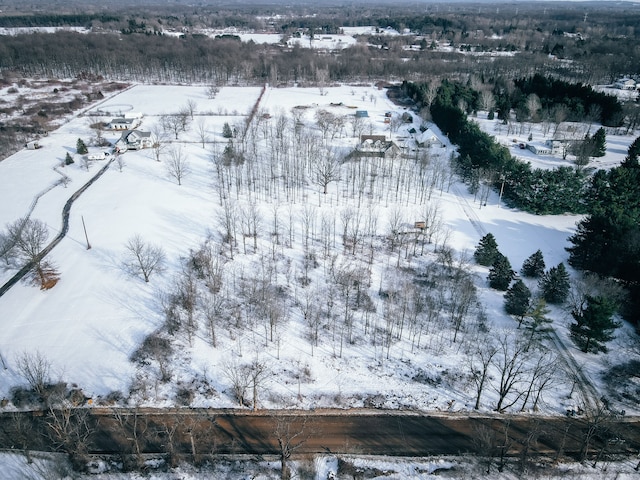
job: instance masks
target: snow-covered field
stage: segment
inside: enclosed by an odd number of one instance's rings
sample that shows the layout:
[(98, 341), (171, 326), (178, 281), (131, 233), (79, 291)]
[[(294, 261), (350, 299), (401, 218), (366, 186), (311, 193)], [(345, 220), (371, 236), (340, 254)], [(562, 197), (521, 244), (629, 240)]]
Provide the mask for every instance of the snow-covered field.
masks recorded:
[[(340, 178), (329, 183), (326, 196), (309, 173), (296, 178), (295, 158), (304, 155), (276, 142), (277, 138), (293, 139), (293, 124), (287, 123), (278, 138), (278, 119), (299, 115), (295, 123), (305, 135), (322, 136), (315, 124), (318, 110), (345, 118), (343, 127), (325, 132), (336, 153), (345, 154), (358, 144), (352, 127), (355, 110), (367, 110), (366, 133), (385, 135), (410, 151), (416, 149), (409, 129), (421, 126), (417, 118), (391, 132), (384, 113), (403, 114), (376, 86), (342, 86), (320, 89), (268, 88), (225, 87), (211, 100), (204, 87), (137, 85), (92, 107), (92, 111), (126, 110), (145, 113), (140, 129), (156, 131), (162, 115), (175, 113), (191, 101), (197, 106), (189, 129), (168, 140), (161, 162), (155, 161), (152, 149), (125, 152), (122, 172), (115, 164), (72, 205), (68, 236), (48, 256), (61, 275), (54, 289), (43, 291), (24, 280), (0, 298), (0, 353), (5, 368), (0, 371), (0, 396), (9, 397), (11, 387), (24, 384), (14, 361), (23, 352), (40, 352), (52, 363), (55, 378), (77, 385), (96, 402), (113, 391), (126, 392), (143, 377), (148, 388), (130, 399), (132, 403), (163, 405), (175, 403), (176, 385), (194, 387), (192, 406), (236, 407), (228, 372), (231, 367), (258, 361), (269, 367), (259, 394), (259, 407), (379, 407), (459, 411), (473, 408), (474, 392), (468, 373), (466, 350), (478, 337), (477, 317), (483, 316), (492, 336), (517, 335), (517, 323), (503, 312), (503, 296), (486, 286), (487, 269), (461, 260), (470, 255), (483, 234), (491, 231), (516, 270), (537, 248), (543, 252), (547, 268), (567, 261), (566, 245), (580, 217), (567, 215), (548, 217), (530, 215), (504, 207), (494, 192), (482, 207), (462, 184), (441, 182), (428, 199), (415, 189), (416, 173), (411, 161), (380, 162), (378, 173), (357, 191), (358, 161), (342, 164)], [(153, 372), (128, 360), (147, 335), (160, 330), (166, 321), (161, 299), (174, 290), (189, 250), (198, 250), (207, 237), (220, 249), (226, 290), (249, 288), (266, 278), (280, 289), (277, 324), (271, 334), (268, 315), (252, 310), (252, 305), (225, 303), (224, 316), (244, 325), (241, 329), (227, 322), (218, 326), (216, 346), (212, 345), (203, 315), (192, 339), (180, 334), (175, 340), (170, 383), (155, 381)], [(419, 348), (406, 331), (388, 342), (370, 332), (384, 330), (384, 323), (395, 314), (378, 292), (407, 289), (414, 274), (440, 262), (432, 244), (410, 243), (388, 253), (389, 223), (398, 217), (403, 235), (414, 237), (413, 223), (422, 219), (429, 204), (438, 210), (440, 225), (434, 243), (453, 248), (454, 261), (473, 274), (481, 305), (463, 328), (462, 341), (453, 342), (446, 318), (425, 335)], [(41, 140), (41, 150), (24, 150), (0, 162), (0, 227), (28, 214), (47, 223), (51, 239), (60, 229), (64, 202), (105, 163), (94, 161), (87, 172), (75, 151), (76, 140), (94, 137), (86, 116), (76, 116)], [(224, 189), (212, 160), (228, 143), (222, 136), (223, 124), (240, 125), (261, 98), (250, 134), (259, 139), (253, 162), (223, 170), (233, 180)], [(597, 386), (604, 368), (637, 353), (626, 347), (633, 334), (630, 327), (621, 328), (610, 354), (597, 356), (579, 354), (567, 336), (570, 315), (560, 308), (552, 309), (555, 330)], [(146, 283), (123, 268), (126, 241), (136, 234), (166, 251), (167, 270)], [(343, 296), (326, 282), (335, 271), (367, 266), (370, 275), (364, 290), (376, 311), (344, 311)], [(324, 312), (334, 304), (333, 321), (346, 315), (353, 323), (353, 333), (327, 323), (321, 327), (317, 346), (310, 343), (303, 313), (304, 298)], [(541, 408), (547, 413), (562, 413), (581, 399), (567, 397), (572, 384), (564, 379), (545, 394)], [(191, 169), (180, 185), (166, 172), (170, 148), (181, 150)], [(608, 155), (597, 166), (620, 163), (633, 136), (607, 137)], [(238, 219), (234, 251), (223, 240), (224, 205), (232, 205)], [(370, 233), (357, 245), (342, 245), (341, 232), (348, 217)], [(428, 153), (432, 165), (447, 165), (453, 146), (414, 150), (413, 154)], [(242, 234), (243, 217), (254, 205), (260, 226), (256, 239)], [(543, 167), (570, 163), (557, 158), (542, 158), (515, 148), (513, 153)], [(511, 144), (514, 136), (479, 115), (478, 122), (501, 141)], [(308, 271), (309, 286), (300, 282), (310, 250), (318, 262)], [(491, 410), (497, 393), (489, 388), (483, 394), (482, 409)], [(60, 166), (67, 152), (76, 156), (74, 165)], [(3, 284), (15, 271), (0, 271)], [(248, 188), (245, 181), (253, 175), (259, 182)], [(120, 134), (105, 132), (105, 136), (114, 143)], [(305, 222), (309, 223), (309, 242), (306, 246)], [(87, 250), (83, 221), (91, 247)], [(543, 136), (533, 126), (534, 139)]]

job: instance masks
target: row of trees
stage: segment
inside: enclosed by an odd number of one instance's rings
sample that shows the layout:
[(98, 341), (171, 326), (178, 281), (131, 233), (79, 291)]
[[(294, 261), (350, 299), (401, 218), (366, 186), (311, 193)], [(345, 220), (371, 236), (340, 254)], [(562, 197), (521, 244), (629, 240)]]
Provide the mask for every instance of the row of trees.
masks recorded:
[[(533, 169), (530, 164), (514, 159), (505, 147), (501, 146), (475, 123), (467, 120), (467, 114), (477, 109), (486, 100), (474, 89), (456, 82), (444, 81), (437, 90), (425, 84), (405, 84), (404, 89), (423, 106), (428, 107), (434, 121), (460, 149), (456, 162), (459, 175), (476, 191), (483, 183), (501, 189), (506, 202), (518, 208), (538, 214), (585, 213), (585, 196), (588, 185), (588, 177), (582, 168), (561, 167), (553, 169)], [(599, 129), (595, 134), (575, 143), (574, 149), (579, 167), (587, 165), (589, 157), (601, 155), (606, 144), (605, 129)]]
[[(119, 452), (123, 471), (137, 470), (144, 467), (145, 453), (151, 451), (165, 453), (168, 465), (175, 467), (181, 459), (189, 458), (195, 465), (199, 465), (220, 450), (234, 449), (232, 443), (216, 423), (216, 415), (204, 412), (185, 415), (183, 411), (157, 417), (137, 406), (126, 409), (117, 407), (107, 408), (107, 414), (99, 417), (94, 416), (89, 408), (81, 408), (88, 400), (80, 389), (55, 378), (54, 366), (42, 353), (37, 351), (21, 353), (15, 360), (16, 371), (24, 380), (27, 385), (13, 388), (12, 397), (16, 406), (39, 406), (41, 415), (36, 417), (19, 412), (3, 417), (0, 427), (0, 442), (22, 451), (29, 463), (33, 462), (32, 450), (48, 450), (66, 453), (74, 470), (84, 472), (88, 468), (90, 450), (108, 438), (108, 445), (102, 446)], [(274, 413), (269, 419), (273, 440), (278, 446), (283, 473), (288, 472), (290, 456), (303, 444), (312, 432), (305, 430), (306, 420), (304, 416), (294, 420)], [(144, 360), (144, 352), (162, 350), (158, 337), (148, 337), (136, 354), (138, 361)], [(116, 392), (104, 399), (104, 405), (110, 405), (120, 397)]]

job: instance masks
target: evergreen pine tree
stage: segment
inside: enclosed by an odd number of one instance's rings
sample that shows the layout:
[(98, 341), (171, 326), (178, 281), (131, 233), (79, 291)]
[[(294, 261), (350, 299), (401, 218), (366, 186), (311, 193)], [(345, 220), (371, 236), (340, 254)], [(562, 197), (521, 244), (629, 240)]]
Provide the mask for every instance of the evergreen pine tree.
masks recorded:
[(530, 305), (531, 293), (529, 289), (520, 278), (507, 290), (505, 297), (505, 311), (509, 314), (518, 317), (519, 327), (524, 317), (529, 310)]
[(547, 307), (545, 300), (541, 298), (537, 302), (534, 308), (527, 316), (529, 320), (526, 325), (526, 327), (530, 332), (527, 348), (528, 350), (535, 338), (535, 336), (551, 330), (552, 319), (547, 317), (550, 311)]
[(512, 279), (513, 279), (514, 273), (508, 258), (499, 252), (498, 251), (496, 257), (489, 271), (488, 278), (490, 287), (492, 288), (503, 291), (507, 290)]
[(488, 233), (481, 238), (477, 247), (474, 253), (474, 258), (477, 263), (484, 266), (489, 266), (493, 264), (499, 252), (497, 243), (492, 233)]
[(612, 317), (616, 310), (616, 304), (610, 299), (605, 297), (599, 296), (594, 297), (587, 295), (585, 299), (586, 306), (582, 305), (571, 312), (575, 322), (570, 325), (571, 337), (579, 348), (586, 353), (591, 352), (595, 353), (602, 352), (607, 352), (606, 342), (610, 341), (614, 336), (615, 329), (619, 327), (620, 323), (613, 320)]
[(603, 127), (600, 127), (596, 132), (591, 139), (592, 147), (592, 157), (601, 157), (605, 156), (606, 152), (606, 133)]
[(74, 163), (74, 161), (72, 157), (69, 152), (67, 152), (65, 157), (64, 164), (66, 165), (70, 165)]
[(640, 165), (639, 161), (640, 153), (640, 137), (637, 137), (631, 144), (628, 148), (627, 156), (626, 156), (621, 165), (626, 168), (638, 168)]
[(77, 153), (83, 155), (88, 153), (88, 150), (86, 145), (82, 139), (78, 138), (76, 146), (76, 149)]
[(225, 122), (223, 126), (223, 129), (222, 133), (223, 137), (228, 139), (233, 137), (233, 133), (231, 128), (228, 122)]
[(521, 271), (524, 276), (530, 278), (540, 278), (544, 274), (545, 268), (545, 264), (541, 250), (537, 250), (537, 251), (527, 258), (523, 263)]
[(566, 300), (570, 288), (569, 275), (562, 261), (558, 266), (553, 267), (543, 274), (539, 281), (539, 287), (542, 293), (542, 297), (550, 304), (561, 304)]

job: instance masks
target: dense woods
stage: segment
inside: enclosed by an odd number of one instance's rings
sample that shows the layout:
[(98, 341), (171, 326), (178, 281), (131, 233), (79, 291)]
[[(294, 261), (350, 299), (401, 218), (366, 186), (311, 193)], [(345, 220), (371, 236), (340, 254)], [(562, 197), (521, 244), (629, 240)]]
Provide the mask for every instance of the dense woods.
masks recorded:
[[(528, 78), (539, 72), (549, 72), (561, 79), (588, 84), (611, 82), (622, 75), (638, 73), (639, 57), (637, 24), (640, 16), (636, 11), (601, 6), (586, 21), (583, 8), (549, 5), (542, 16), (535, 8), (524, 5), (471, 9), (462, 4), (443, 8), (428, 4), (423, 12), (416, 12), (413, 6), (400, 4), (392, 8), (379, 5), (337, 7), (328, 5), (308, 16), (308, 6), (302, 5), (292, 8), (292, 16), (274, 16), (267, 6), (256, 5), (233, 8), (196, 7), (190, 12), (166, 6), (143, 8), (113, 6), (113, 13), (77, 13), (71, 8), (55, 13), (40, 12), (28, 14), (6, 10), (0, 15), (0, 27), (71, 26), (87, 27), (103, 35), (76, 35), (65, 32), (43, 35), (0, 36), (0, 65), (5, 69), (16, 69), (27, 75), (72, 75), (81, 71), (112, 77), (163, 81), (204, 82), (313, 82), (318, 80), (317, 72), (326, 70), (333, 81), (361, 79), (408, 79), (418, 81), (423, 77), (460, 78), (472, 73), (482, 78)], [(310, 50), (284, 48), (280, 45), (243, 45), (198, 34), (197, 29), (232, 27), (248, 31), (278, 33), (286, 35), (340, 33), (343, 26), (374, 25), (381, 34), (362, 35), (358, 44), (335, 55)], [(383, 35), (387, 26), (402, 32), (410, 30), (410, 35)], [(181, 40), (164, 34), (170, 31), (183, 33)]]

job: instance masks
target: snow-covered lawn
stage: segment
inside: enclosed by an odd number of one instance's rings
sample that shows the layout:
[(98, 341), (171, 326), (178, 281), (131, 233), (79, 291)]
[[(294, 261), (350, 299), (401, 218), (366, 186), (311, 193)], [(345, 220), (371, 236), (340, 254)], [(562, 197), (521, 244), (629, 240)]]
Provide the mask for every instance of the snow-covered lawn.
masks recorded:
[[(601, 479), (631, 480), (637, 478), (636, 461), (611, 461), (601, 462), (594, 467), (590, 464), (568, 463), (556, 464), (543, 460), (530, 465), (527, 471), (522, 472), (516, 458), (509, 461), (503, 472), (498, 472), (494, 462), (489, 474), (486, 473), (486, 460), (478, 457), (422, 457), (418, 458), (320, 455), (290, 462), (294, 477), (317, 480), (339, 480), (355, 478), (373, 478), (381, 480), (425, 480), (440, 476), (447, 478), (513, 480), (524, 478), (540, 478), (549, 480), (572, 479), (590, 480)], [(64, 454), (43, 454), (35, 452), (33, 456), (33, 463), (27, 463), (25, 456), (17, 453), (0, 453), (0, 466), (5, 480), (67, 478), (102, 480), (132, 480), (139, 479), (162, 480), (194, 480), (204, 478), (223, 478), (227, 480), (276, 480), (281, 478), (280, 463), (273, 460), (237, 457), (220, 457), (215, 463), (199, 468), (186, 464), (165, 472), (163, 460), (150, 458), (147, 463), (149, 470), (143, 473), (121, 473), (108, 471), (109, 461), (96, 461), (92, 463), (91, 473), (82, 474), (72, 471)]]
[[(416, 235), (412, 222), (422, 219), (427, 204), (436, 205), (442, 222), (438, 243), (452, 248), (455, 260), (471, 253), (484, 233), (491, 232), (515, 269), (539, 248), (548, 267), (567, 261), (566, 242), (580, 217), (569, 215), (547, 217), (529, 215), (503, 206), (494, 192), (483, 207), (457, 182), (434, 189), (429, 203), (412, 187), (416, 174), (410, 161), (396, 162), (391, 177), (376, 175), (380, 183), (386, 178), (402, 179), (399, 184), (367, 183), (370, 196), (353, 190), (357, 161), (342, 165), (340, 180), (329, 183), (327, 196), (309, 177), (300, 185), (287, 183), (295, 174), (277, 163), (271, 170), (265, 165), (282, 153), (272, 136), (280, 116), (290, 118), (292, 109), (302, 112), (298, 121), (313, 133), (317, 112), (323, 110), (348, 119), (332, 140), (336, 152), (348, 152), (358, 144), (349, 127), (356, 109), (368, 111), (366, 133), (385, 135), (412, 150), (410, 127), (419, 128), (418, 118), (393, 133), (385, 122), (385, 112), (404, 113), (375, 86), (267, 89), (259, 104), (253, 134), (267, 137), (257, 155), (258, 174), (243, 164), (241, 182), (253, 174), (263, 182), (251, 188), (229, 184), (228, 199), (238, 215), (237, 244), (233, 253), (222, 240), (223, 194), (212, 158), (228, 144), (222, 136), (223, 125), (243, 123), (261, 95), (261, 88), (223, 87), (214, 99), (208, 98), (205, 86), (193, 87), (137, 85), (92, 107), (91, 111), (125, 108), (145, 114), (140, 130), (156, 130), (162, 115), (176, 113), (192, 100), (196, 106), (190, 129), (170, 141), (188, 160), (190, 171), (180, 186), (167, 173), (167, 150), (159, 163), (151, 150), (125, 152), (122, 172), (114, 165), (72, 205), (69, 233), (48, 257), (61, 275), (56, 287), (45, 292), (23, 280), (0, 298), (0, 353), (6, 368), (0, 372), (0, 396), (8, 397), (12, 386), (24, 384), (14, 362), (20, 353), (40, 351), (52, 364), (57, 379), (76, 384), (94, 400), (115, 390), (128, 392), (136, 374), (154, 377), (128, 360), (146, 336), (162, 328), (165, 318), (162, 299), (172, 292), (185, 259), (209, 237), (222, 248), (229, 290), (265, 276), (281, 287), (285, 313), (272, 336), (263, 320), (249, 317), (250, 305), (236, 305), (243, 328), (221, 325), (213, 348), (203, 320), (190, 342), (183, 336), (176, 340), (171, 383), (152, 382), (148, 394), (132, 398), (132, 402), (161, 405), (175, 402), (176, 385), (209, 385), (215, 392), (197, 390), (192, 406), (236, 407), (227, 371), (232, 364), (267, 363), (270, 374), (261, 386), (260, 407), (359, 407), (371, 402), (378, 407), (453, 410), (473, 409), (474, 398), (464, 348), (475, 340), (451, 343), (449, 327), (426, 334), (419, 349), (406, 334), (383, 348), (382, 339), (362, 330), (370, 319), (370, 329), (383, 328), (385, 304), (378, 292), (399, 285), (405, 272), (419, 273), (440, 261), (431, 244), (419, 255), (420, 246), (388, 253), (389, 221), (401, 214), (404, 235)], [(59, 167), (67, 152), (74, 154), (77, 139), (93, 137), (87, 117), (76, 117), (41, 140), (40, 150), (19, 152), (0, 163), (0, 227), (27, 214), (48, 224), (51, 239), (61, 228), (61, 209), (68, 198), (97, 172), (103, 162), (94, 162), (86, 172), (77, 156), (74, 165)], [(351, 343), (339, 340), (329, 324), (321, 328), (319, 345), (312, 347), (299, 304), (310, 291), (312, 303), (323, 307), (335, 300), (335, 315), (343, 315), (336, 292), (330, 293), (326, 281), (334, 267), (364, 266), (370, 261), (370, 280), (365, 290), (376, 309), (368, 319), (363, 310), (354, 313), (355, 331)], [(134, 235), (163, 248), (168, 259), (166, 272), (146, 283), (123, 268), (126, 241)], [(486, 322), (495, 336), (515, 333), (517, 324), (503, 312), (503, 295), (486, 287), (487, 268), (462, 262), (463, 267), (474, 274)], [(553, 309), (554, 327), (596, 384), (605, 365), (617, 363), (620, 348), (599, 357), (579, 355), (567, 337), (568, 313)], [(340, 239), (345, 217), (352, 214), (371, 227), (369, 261), (362, 245), (354, 257)], [(576, 400), (567, 398), (571, 382), (561, 382), (545, 395), (544, 411), (560, 414)], [(310, 287), (299, 282), (305, 265), (304, 214), (311, 218), (311, 245), (319, 263), (310, 272)], [(601, 165), (619, 163), (633, 137), (607, 137), (609, 150)], [(256, 240), (241, 235), (240, 219), (255, 204), (261, 226)], [(427, 149), (432, 162), (446, 165), (453, 147)], [(559, 158), (538, 158), (524, 151), (513, 151), (536, 165), (569, 164)], [(483, 395), (483, 409), (492, 409), (497, 394), (489, 388)], [(321, 255), (324, 234), (333, 238), (330, 255)], [(488, 132), (496, 132), (495, 123), (479, 116), (478, 120)], [(621, 346), (632, 333), (626, 326), (619, 332)], [(0, 270), (3, 284), (15, 270)], [(120, 134), (107, 132), (105, 136), (115, 143)], [(497, 134), (507, 144), (514, 135)], [(198, 132), (207, 133), (204, 149)], [(71, 180), (65, 185), (59, 181), (64, 174)], [(87, 249), (83, 220), (91, 248)], [(282, 154), (290, 159), (303, 153)], [(470, 326), (468, 336), (478, 333)]]

